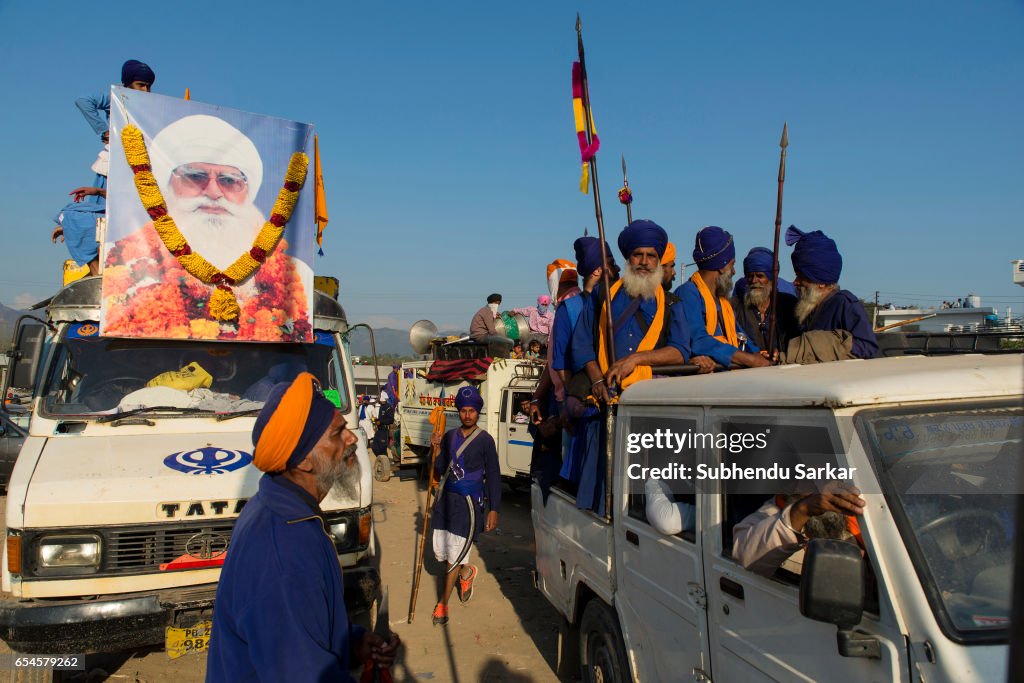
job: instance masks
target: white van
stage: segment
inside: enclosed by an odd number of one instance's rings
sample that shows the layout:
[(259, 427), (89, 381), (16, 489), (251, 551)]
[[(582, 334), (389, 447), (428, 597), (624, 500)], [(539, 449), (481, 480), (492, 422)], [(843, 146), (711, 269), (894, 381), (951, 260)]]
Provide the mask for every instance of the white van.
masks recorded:
[[(348, 325), (340, 303), (316, 291), (313, 344), (248, 343), (106, 338), (98, 336), (100, 277), (91, 277), (69, 284), (48, 303), (46, 324), (19, 330), (19, 355), (12, 366), (10, 384), (32, 389), (32, 413), (27, 435), (8, 486), (0, 616), (0, 637), (15, 651), (27, 653), (81, 653), (122, 651), (162, 644), (174, 655), (206, 648), (217, 582), (236, 518), (256, 489), (262, 473), (252, 466), (251, 430), (266, 390), (274, 383), (274, 367), (300, 367), (314, 373), (357, 434), (350, 360), (344, 337)], [(379, 586), (379, 575), (368, 563), (375, 550), (371, 515), (372, 475), (364, 438), (360, 437), (358, 456), (363, 469), (358, 500), (339, 499), (332, 493), (322, 503), (326, 524), (333, 535), (346, 583), (346, 599), (353, 608), (368, 607)], [(219, 407), (172, 407), (165, 403), (126, 409), (123, 402), (155, 376), (196, 362), (214, 377), (207, 399), (224, 403)]]
[[(567, 673), (580, 663), (586, 681), (875, 681), (982, 682), (1006, 680), (1014, 533), (1014, 506), (1024, 425), (1024, 355), (915, 356), (768, 368), (641, 382), (623, 393), (615, 421), (611, 520), (577, 509), (573, 497), (554, 487), (546, 498), (535, 483), (532, 495), (538, 587), (565, 618), (561, 667)], [(851, 475), (867, 503), (859, 522), (862, 543), (814, 540), (772, 571), (748, 571), (733, 556), (734, 526), (773, 497), (737, 478), (695, 478), (671, 502), (690, 507), (696, 521), (672, 536), (652, 527), (643, 483), (629, 479), (630, 469), (673, 460), (695, 472), (738, 461), (721, 442), (668, 450), (634, 436), (659, 429), (710, 434), (765, 433), (834, 456), (836, 467), (855, 468)]]

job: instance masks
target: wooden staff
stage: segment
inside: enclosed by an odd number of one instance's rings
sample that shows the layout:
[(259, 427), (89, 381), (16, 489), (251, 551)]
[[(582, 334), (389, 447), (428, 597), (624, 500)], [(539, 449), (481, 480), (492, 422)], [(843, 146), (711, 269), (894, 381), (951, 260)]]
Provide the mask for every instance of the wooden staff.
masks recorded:
[[(412, 623), (414, 619), (419, 586), (424, 562), (425, 542), (429, 529), (430, 513), (434, 502), (433, 498), (436, 482), (434, 474), (436, 459), (440, 449), (440, 442), (436, 445), (432, 445), (429, 469), (426, 505), (424, 510), (422, 531), (418, 547), (414, 569), (413, 586), (410, 603), (407, 623)], [(444, 413), (444, 400), (442, 391), (441, 404), (432, 411), (434, 427), (432, 434), (444, 436), (446, 427), (446, 417)]]

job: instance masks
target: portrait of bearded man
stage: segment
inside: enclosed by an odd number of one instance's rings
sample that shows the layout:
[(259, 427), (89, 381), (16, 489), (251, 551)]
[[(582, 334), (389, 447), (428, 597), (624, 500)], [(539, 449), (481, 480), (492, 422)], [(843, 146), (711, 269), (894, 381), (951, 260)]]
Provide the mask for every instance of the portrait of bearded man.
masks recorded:
[[(288, 241), (283, 239), (252, 276), (232, 287), (241, 311), (237, 320), (227, 322), (211, 317), (208, 302), (215, 285), (206, 284), (187, 272), (161, 241), (152, 220), (135, 230), (107, 245), (103, 285), (105, 334), (112, 336), (218, 339), (248, 339), (262, 341), (310, 341), (311, 330), (307, 291), (312, 290), (312, 269), (303, 261), (288, 255)], [(264, 165), (259, 150), (247, 136), (221, 118), (200, 114), (177, 119), (160, 130), (147, 144), (153, 172), (171, 217), (192, 250), (222, 272), (248, 251), (267, 220), (255, 203), (264, 179)]]

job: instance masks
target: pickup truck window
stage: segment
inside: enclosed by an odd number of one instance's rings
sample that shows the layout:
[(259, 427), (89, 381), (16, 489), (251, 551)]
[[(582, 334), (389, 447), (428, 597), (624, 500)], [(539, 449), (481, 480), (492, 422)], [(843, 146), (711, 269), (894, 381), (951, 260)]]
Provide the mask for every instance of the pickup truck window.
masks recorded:
[(937, 618), (949, 636), (969, 640), (1006, 639), (1010, 615), (1013, 563), (1015, 498), (1019, 492), (1018, 465), (1024, 434), (1024, 412), (1019, 404), (931, 404), (925, 407), (869, 411), (858, 415), (859, 429), (873, 458), (885, 494)]
[[(693, 475), (696, 464), (696, 449), (690, 445), (680, 446), (676, 438), (696, 431), (696, 420), (660, 417), (633, 416), (627, 424), (626, 445), (628, 488), (628, 516), (648, 524), (660, 533), (680, 536), (691, 543), (695, 542), (696, 504)], [(689, 478), (678, 475), (684, 471)]]
[[(54, 346), (47, 369), (42, 412), (58, 416), (90, 416), (156, 407), (209, 411), (222, 416), (253, 411), (261, 407), (274, 383), (289, 380), (301, 371), (309, 371), (318, 378), (324, 390), (336, 392), (343, 412), (350, 406), (341, 363), (331, 335), (318, 333), (316, 344), (247, 344), (212, 341), (136, 340), (105, 338), (77, 333), (80, 325), (74, 325)], [(148, 383), (164, 373), (177, 371), (196, 363), (210, 378), (194, 387), (166, 376), (161, 386), (147, 388)], [(173, 412), (166, 411), (154, 417), (172, 416)]]

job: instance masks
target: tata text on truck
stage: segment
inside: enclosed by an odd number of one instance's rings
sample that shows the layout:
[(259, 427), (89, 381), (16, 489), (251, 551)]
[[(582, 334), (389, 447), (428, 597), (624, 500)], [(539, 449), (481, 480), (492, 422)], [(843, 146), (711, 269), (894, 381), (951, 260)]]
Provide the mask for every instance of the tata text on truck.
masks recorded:
[[(512, 483), (518, 480), (528, 484), (533, 440), (523, 416), (516, 420), (523, 400), (530, 401), (544, 366), (531, 361), (502, 358), (459, 358), (460, 350), (472, 351), (479, 346), (471, 342), (444, 346), (434, 345), (435, 360), (407, 362), (401, 367), (399, 417), (401, 433), (401, 460), (402, 464), (423, 462), (429, 452), (433, 425), (428, 421), (431, 412), (436, 405), (444, 405), (449, 427), (459, 422), (454, 400), (459, 388), (468, 385), (476, 385), (485, 401), (478, 425), (494, 438), (497, 447), (501, 476)], [(446, 373), (444, 378), (426, 379), (432, 373)]]
[[(556, 487), (545, 500), (536, 484), (532, 496), (539, 588), (565, 618), (562, 665), (569, 669), (581, 663), (586, 681), (1005, 681), (1014, 539), (1013, 513), (1024, 424), (1024, 365), (1019, 354), (889, 358), (737, 371), (711, 376), (669, 378), (642, 382), (624, 392), (615, 419), (611, 520), (577, 508), (571, 496)], [(733, 452), (728, 437), (763, 434), (769, 443), (792, 443), (828, 456), (863, 493), (867, 504), (858, 525), (863, 543), (815, 539), (777, 568), (759, 572), (746, 569), (733, 556), (734, 526), (772, 496), (750, 494), (752, 483), (722, 469), (766, 463)], [(687, 468), (689, 481), (676, 482), (670, 500), (694, 519), (674, 535), (657, 530), (642, 469), (657, 464)], [(655, 439), (658, 431), (714, 435), (695, 446)]]

